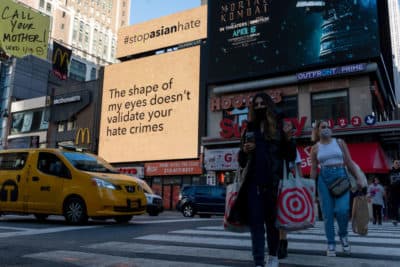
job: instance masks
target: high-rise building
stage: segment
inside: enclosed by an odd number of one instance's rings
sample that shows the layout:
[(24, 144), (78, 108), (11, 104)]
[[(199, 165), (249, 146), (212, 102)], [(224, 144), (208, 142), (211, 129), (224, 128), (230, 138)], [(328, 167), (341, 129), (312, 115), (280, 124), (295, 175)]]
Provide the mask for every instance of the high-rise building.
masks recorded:
[(397, 102), (400, 103), (400, 0), (388, 0), (388, 5), (390, 24), (391, 39), (393, 58), (393, 71), (394, 77), (395, 87)]
[(72, 49), (73, 53), (71, 61), (69, 76), (76, 80), (91, 80), (97, 78), (99, 66), (110, 64), (115, 62), (117, 36), (118, 28), (129, 25), (130, 13), (130, 0), (20, 0), (18, 1), (51, 16), (52, 20), (51, 29), (51, 41), (56, 41), (67, 47)]

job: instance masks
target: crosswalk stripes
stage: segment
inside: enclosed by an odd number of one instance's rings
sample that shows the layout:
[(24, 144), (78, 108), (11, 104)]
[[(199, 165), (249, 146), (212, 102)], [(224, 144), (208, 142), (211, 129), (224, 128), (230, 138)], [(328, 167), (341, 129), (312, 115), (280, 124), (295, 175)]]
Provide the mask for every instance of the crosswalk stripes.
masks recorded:
[[(224, 231), (222, 226), (208, 226), (191, 229), (183, 229), (169, 232), (165, 234), (152, 234), (136, 237), (128, 242), (122, 242), (114, 241), (88, 245), (82, 247), (77, 251), (65, 251), (61, 250), (25, 255), (27, 257), (61, 263), (72, 263), (76, 266), (138, 266), (151, 267), (172, 266), (177, 267), (189, 266), (193, 267), (252, 266), (251, 242), (249, 233), (233, 233)], [(338, 266), (367, 267), (391, 267), (397, 266), (400, 259), (400, 227), (394, 227), (387, 223), (383, 226), (371, 225), (367, 236), (359, 236), (349, 231), (349, 239), (351, 243), (352, 255), (347, 257), (339, 252), (337, 257), (325, 257), (326, 244), (322, 222), (317, 222), (316, 227), (298, 232), (288, 233), (289, 245), (289, 257), (281, 261), (281, 267), (306, 267)], [(339, 244), (337, 250), (341, 249)]]

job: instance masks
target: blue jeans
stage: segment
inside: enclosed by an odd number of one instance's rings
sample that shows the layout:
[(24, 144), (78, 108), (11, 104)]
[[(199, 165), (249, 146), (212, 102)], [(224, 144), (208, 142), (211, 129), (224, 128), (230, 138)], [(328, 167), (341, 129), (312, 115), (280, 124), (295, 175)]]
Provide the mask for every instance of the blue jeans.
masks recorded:
[(341, 177), (347, 176), (346, 172), (344, 167), (321, 167), (320, 173), (318, 179), (318, 186), (319, 196), (325, 227), (325, 232), (327, 239), (329, 245), (335, 245), (335, 239), (334, 218), (336, 217), (339, 229), (338, 233), (339, 237), (346, 237), (348, 234), (349, 211), (350, 205), (350, 195), (348, 191), (343, 195), (336, 198), (331, 195), (328, 188), (328, 185), (337, 179)]

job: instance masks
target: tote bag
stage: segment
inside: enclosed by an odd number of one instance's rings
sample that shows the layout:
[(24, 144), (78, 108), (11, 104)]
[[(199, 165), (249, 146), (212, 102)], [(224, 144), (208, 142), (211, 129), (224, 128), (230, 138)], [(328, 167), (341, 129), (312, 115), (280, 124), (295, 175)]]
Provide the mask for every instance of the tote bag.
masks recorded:
[(305, 229), (313, 227), (315, 222), (315, 211), (314, 207), (315, 191), (315, 181), (311, 179), (305, 179), (300, 177), (296, 167), (296, 176), (294, 177), (292, 173), (287, 171), (286, 164), (284, 163), (283, 179), (281, 180), (278, 197), (277, 220), (277, 227), (286, 231), (293, 231)]
[(226, 231), (235, 232), (248, 232), (249, 230), (248, 226), (245, 223), (244, 212), (243, 206), (245, 206), (244, 202), (246, 198), (245, 193), (242, 189), (247, 173), (249, 165), (249, 161), (244, 169), (239, 167), (236, 173), (235, 178), (233, 183), (228, 185), (226, 189), (226, 194), (225, 209), (223, 225)]
[(361, 235), (367, 235), (368, 231), (369, 215), (368, 204), (368, 200), (367, 196), (359, 192), (357, 196), (355, 196), (353, 200), (352, 215), (352, 228), (353, 232), (358, 234)]

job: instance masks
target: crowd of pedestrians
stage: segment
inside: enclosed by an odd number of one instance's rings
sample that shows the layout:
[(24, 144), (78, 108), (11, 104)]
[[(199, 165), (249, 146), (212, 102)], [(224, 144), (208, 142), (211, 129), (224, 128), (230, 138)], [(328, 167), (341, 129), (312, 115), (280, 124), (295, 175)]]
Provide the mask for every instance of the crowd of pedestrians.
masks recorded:
[[(242, 137), (239, 162), (243, 167), (249, 162), (250, 166), (246, 180), (246, 184), (248, 215), (247, 219), (251, 234), (253, 258), (255, 266), (264, 266), (264, 252), (265, 242), (268, 246), (267, 267), (279, 266), (279, 259), (287, 257), (289, 244), (285, 232), (277, 229), (275, 222), (278, 191), (278, 186), (282, 171), (284, 159), (291, 163), (291, 170), (298, 168), (301, 174), (301, 160), (290, 135), (293, 125), (287, 126), (282, 119), (282, 115), (276, 107), (269, 96), (265, 94), (259, 94), (254, 97), (250, 107), (249, 124)], [(386, 213), (396, 226), (399, 220), (400, 192), (400, 160), (394, 160), (392, 168), (384, 187), (379, 176), (370, 176), (371, 183), (367, 188), (357, 166), (352, 159), (345, 141), (341, 139), (332, 137), (332, 132), (327, 121), (322, 120), (314, 124), (312, 136), (314, 143), (310, 154), (311, 160), (310, 178), (316, 180), (317, 190), (317, 201), (320, 205), (326, 238), (327, 246), (326, 256), (336, 256), (335, 227), (333, 223), (337, 222), (338, 228), (337, 232), (343, 253), (350, 254), (351, 249), (348, 233), (351, 206), (350, 189), (339, 195), (335, 195), (331, 186), (350, 174), (355, 178), (357, 189), (366, 193), (371, 206), (372, 223), (381, 225), (386, 218)]]

